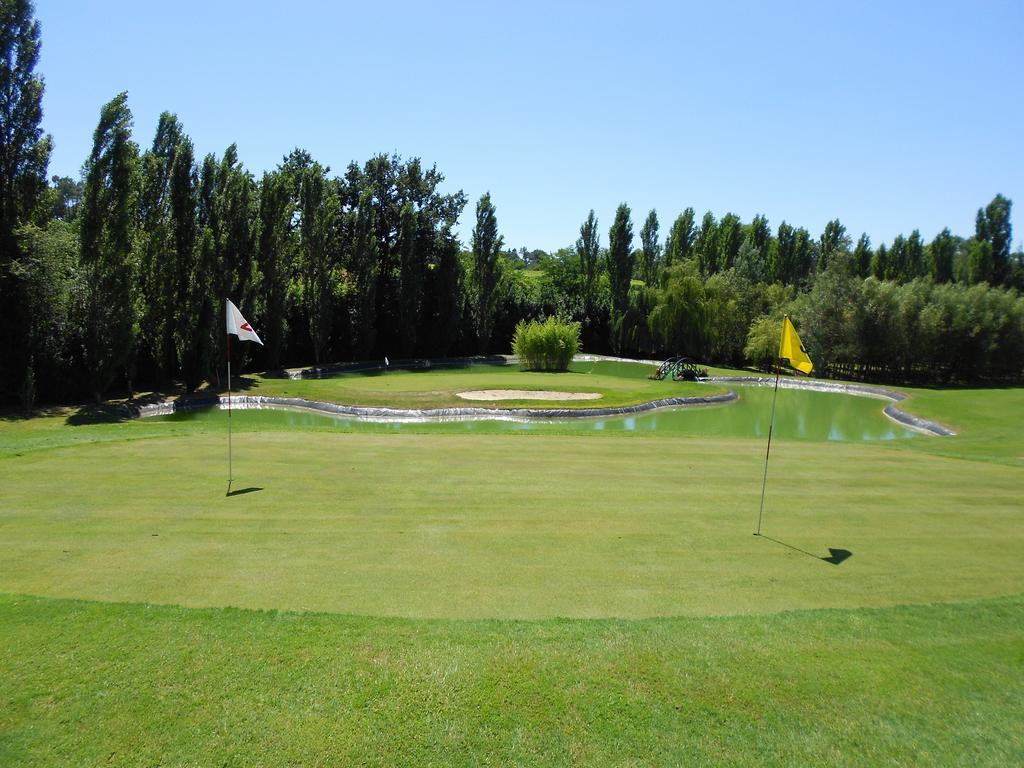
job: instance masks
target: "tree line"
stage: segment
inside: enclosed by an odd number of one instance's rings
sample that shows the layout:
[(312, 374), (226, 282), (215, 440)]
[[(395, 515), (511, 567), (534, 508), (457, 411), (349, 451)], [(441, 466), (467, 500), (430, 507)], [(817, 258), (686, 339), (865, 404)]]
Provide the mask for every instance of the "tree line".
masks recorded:
[[(782, 317), (791, 314), (818, 369), (815, 375), (892, 381), (1020, 381), (1024, 368), (1024, 253), (1011, 253), (1010, 200), (999, 194), (977, 212), (975, 234), (969, 238), (956, 237), (946, 228), (927, 244), (916, 231), (873, 249), (866, 234), (854, 243), (839, 220), (830, 221), (818, 238), (783, 221), (774, 233), (762, 215), (745, 224), (733, 213), (716, 220), (709, 211), (697, 226), (693, 208), (680, 213), (661, 246), (656, 211), (649, 212), (640, 230), (639, 247), (634, 250), (630, 207), (620, 204), (608, 235), (608, 248), (601, 250), (593, 210), (582, 224), (577, 245), (552, 254), (516, 254), (525, 276), (541, 272), (541, 282), (554, 287), (543, 310), (583, 319), (590, 332), (587, 348), (597, 348), (606, 330), (609, 348), (620, 354), (650, 356), (685, 354), (704, 362), (769, 367), (776, 356)], [(586, 279), (603, 252), (608, 271), (596, 281)], [(525, 278), (519, 288), (528, 294)]]
[(126, 93), (103, 105), (81, 178), (47, 177), (52, 140), (41, 131), (43, 80), (36, 72), (41, 36), (29, 0), (4, 1), (0, 46), (0, 305), (0, 400), (30, 409), (37, 400), (64, 401), (181, 384), (188, 392), (220, 378), (226, 354), (222, 300), (230, 296), (258, 326), (267, 346), (234, 345), (233, 362), (263, 370), (344, 360), (507, 352), (518, 322), (555, 316), (580, 323), (586, 350), (634, 355), (687, 354), (708, 363), (763, 364), (771, 358), (770, 331), (786, 312), (796, 320), (822, 375), (925, 380), (1021, 378), (1023, 258), (1011, 252), (1010, 201), (999, 195), (978, 211), (974, 235), (959, 238), (946, 229), (926, 244), (917, 230), (875, 248), (865, 234), (854, 243), (837, 219), (817, 237), (784, 221), (773, 230), (763, 215), (744, 223), (736, 214), (681, 212), (662, 241), (655, 211), (645, 217), (636, 242), (630, 208), (620, 204), (602, 245), (603, 232), (593, 211), (583, 220), (576, 243), (553, 254), (506, 249), (490, 193), (477, 200), (471, 240), (464, 249), (454, 230), (468, 202), (463, 192), (444, 193), (442, 172), (415, 159), (385, 153), (335, 172), (298, 148), (259, 178), (243, 166), (235, 146), (199, 158), (183, 124), (169, 111), (160, 116), (151, 142), (139, 147)]

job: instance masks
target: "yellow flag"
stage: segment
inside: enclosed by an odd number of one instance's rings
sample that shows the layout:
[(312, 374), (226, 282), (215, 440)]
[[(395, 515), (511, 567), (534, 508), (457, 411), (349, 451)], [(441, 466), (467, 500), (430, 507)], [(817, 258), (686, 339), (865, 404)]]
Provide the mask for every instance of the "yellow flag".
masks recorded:
[(779, 357), (787, 360), (791, 367), (809, 376), (813, 369), (813, 364), (806, 352), (794, 327), (788, 316), (786, 316), (783, 323), (780, 346)]

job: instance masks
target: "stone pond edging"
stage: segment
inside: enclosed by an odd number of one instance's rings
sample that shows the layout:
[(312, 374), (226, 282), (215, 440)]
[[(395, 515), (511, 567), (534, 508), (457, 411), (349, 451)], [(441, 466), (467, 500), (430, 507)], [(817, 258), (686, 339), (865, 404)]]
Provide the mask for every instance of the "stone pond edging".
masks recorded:
[[(779, 388), (810, 390), (871, 397), (892, 401), (884, 408), (885, 415), (903, 425), (937, 436), (954, 436), (957, 432), (939, 423), (918, 417), (901, 410), (895, 405), (909, 397), (901, 392), (871, 385), (785, 378), (779, 378)], [(774, 377), (740, 376), (711, 376), (706, 381), (713, 383), (731, 383), (752, 386), (774, 386), (775, 381)]]
[[(548, 408), (496, 408), (458, 407), (427, 409), (401, 409), (381, 407), (352, 406), (304, 399), (266, 396), (232, 395), (231, 403), (243, 407), (278, 406), (303, 409), (356, 418), (386, 420), (481, 419), (510, 420), (523, 419), (548, 419), (598, 417), (607, 417), (640, 413), (661, 408), (676, 407), (691, 407), (727, 403), (737, 399), (736, 392), (729, 391), (722, 394), (709, 396), (665, 398), (636, 405), (611, 408), (552, 409)], [(224, 404), (227, 398), (209, 397), (205, 398), (174, 401), (138, 406), (132, 409), (133, 415), (141, 417), (171, 414), (178, 411)]]
[[(477, 419), (512, 420), (610, 417), (640, 413), (662, 408), (707, 406), (732, 402), (737, 399), (736, 393), (730, 390), (723, 394), (710, 396), (665, 398), (636, 405), (611, 408), (502, 408), (456, 407), (429, 409), (404, 409), (346, 405), (305, 399), (267, 396), (232, 395), (231, 402), (241, 407), (279, 406), (372, 420), (408, 421), (412, 420)], [(825, 381), (781, 378), (779, 388), (810, 390), (871, 397), (891, 401), (884, 409), (885, 415), (904, 426), (937, 436), (953, 436), (957, 432), (939, 423), (918, 417), (899, 409), (896, 404), (908, 398), (905, 393), (876, 386)], [(130, 417), (141, 417), (171, 414), (178, 411), (225, 404), (227, 399), (215, 396), (142, 405), (124, 406)], [(463, 365), (469, 362), (507, 363), (515, 359), (508, 355), (435, 361), (411, 360), (415, 367), (443, 367), (447, 365)], [(711, 376), (705, 382), (751, 386), (774, 386), (775, 380), (769, 376)], [(347, 371), (367, 370), (369, 366), (356, 364), (285, 372), (289, 378), (319, 377)], [(581, 361), (618, 361), (660, 365), (660, 361), (641, 361), (597, 355), (577, 355), (574, 359)]]

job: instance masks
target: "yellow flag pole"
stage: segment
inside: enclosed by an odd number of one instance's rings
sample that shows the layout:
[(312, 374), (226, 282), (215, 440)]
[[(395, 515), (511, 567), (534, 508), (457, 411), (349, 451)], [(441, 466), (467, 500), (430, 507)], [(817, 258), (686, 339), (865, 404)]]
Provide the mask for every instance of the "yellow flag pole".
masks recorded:
[(765, 460), (757, 530), (754, 535), (759, 536), (761, 531), (765, 495), (768, 466), (773, 428), (776, 403), (779, 383), (781, 358), (776, 357), (776, 377), (772, 405), (768, 438)]

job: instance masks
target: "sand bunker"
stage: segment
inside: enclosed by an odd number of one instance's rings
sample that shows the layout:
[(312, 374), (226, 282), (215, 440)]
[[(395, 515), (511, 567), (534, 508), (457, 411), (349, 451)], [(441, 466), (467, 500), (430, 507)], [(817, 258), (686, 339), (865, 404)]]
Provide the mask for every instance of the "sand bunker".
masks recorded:
[(458, 397), (468, 400), (483, 401), (514, 400), (546, 400), (550, 401), (563, 400), (591, 400), (598, 399), (603, 395), (599, 393), (585, 392), (567, 392), (522, 390), (494, 389), (492, 390), (482, 390), (457, 393)]

